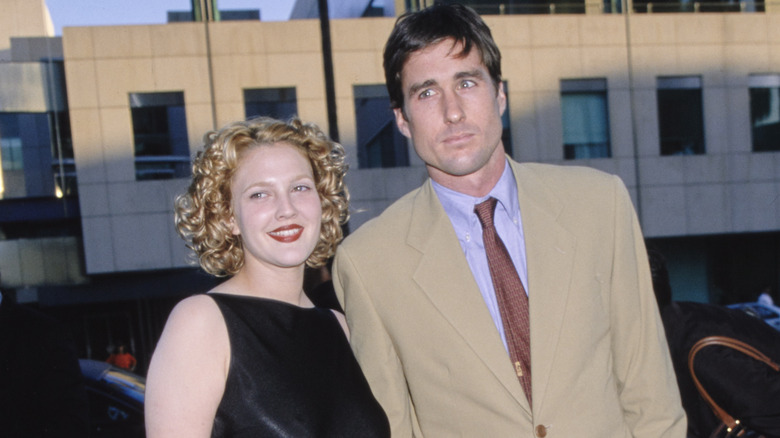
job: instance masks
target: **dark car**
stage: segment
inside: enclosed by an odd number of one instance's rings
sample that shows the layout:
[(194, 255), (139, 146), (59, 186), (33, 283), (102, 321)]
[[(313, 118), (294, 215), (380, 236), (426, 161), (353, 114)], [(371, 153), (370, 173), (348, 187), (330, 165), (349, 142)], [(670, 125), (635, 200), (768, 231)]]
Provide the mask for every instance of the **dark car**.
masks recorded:
[(741, 303), (728, 305), (727, 307), (741, 310), (750, 315), (763, 320), (775, 329), (780, 331), (780, 308), (770, 303), (754, 302), (750, 302), (746, 303)]
[(144, 405), (145, 381), (143, 377), (101, 361), (81, 359), (80, 364), (88, 397), (90, 413), (90, 437), (125, 438), (145, 438), (144, 421)]

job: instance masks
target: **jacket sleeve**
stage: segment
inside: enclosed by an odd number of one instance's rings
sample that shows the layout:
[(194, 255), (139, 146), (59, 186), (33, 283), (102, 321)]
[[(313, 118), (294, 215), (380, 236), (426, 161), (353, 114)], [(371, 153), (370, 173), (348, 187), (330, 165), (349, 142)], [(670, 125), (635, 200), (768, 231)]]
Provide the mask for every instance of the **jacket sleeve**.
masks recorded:
[(614, 374), (618, 381), (618, 389), (626, 423), (636, 438), (685, 437), (687, 425), (663, 327), (660, 318), (653, 289), (645, 245), (638, 221), (626, 188), (618, 178), (614, 176), (614, 238), (613, 267), (610, 292), (610, 307)]
[(400, 437), (421, 436), (407, 386), (402, 365), (390, 336), (386, 330), (367, 290), (364, 280), (355, 268), (353, 260), (344, 246), (338, 250), (333, 267), (333, 281), (337, 296), (345, 311), (350, 331), (350, 343), (358, 361), (372, 389), (374, 395), (383, 407), (390, 423), (392, 435)]

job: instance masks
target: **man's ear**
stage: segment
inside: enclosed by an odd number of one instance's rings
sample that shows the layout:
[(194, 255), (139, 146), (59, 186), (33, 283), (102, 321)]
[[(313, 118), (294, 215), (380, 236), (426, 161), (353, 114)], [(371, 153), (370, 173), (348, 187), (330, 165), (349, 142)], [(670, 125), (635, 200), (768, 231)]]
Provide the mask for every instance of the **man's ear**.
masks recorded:
[(409, 124), (408, 120), (405, 115), (402, 108), (394, 108), (393, 110), (395, 117), (397, 126), (399, 130), (402, 134), (408, 138), (411, 138), (411, 133), (409, 128)]
[(499, 107), (499, 115), (503, 115), (506, 109), (507, 103), (507, 99), (504, 85), (503, 81), (498, 84), (497, 99)]

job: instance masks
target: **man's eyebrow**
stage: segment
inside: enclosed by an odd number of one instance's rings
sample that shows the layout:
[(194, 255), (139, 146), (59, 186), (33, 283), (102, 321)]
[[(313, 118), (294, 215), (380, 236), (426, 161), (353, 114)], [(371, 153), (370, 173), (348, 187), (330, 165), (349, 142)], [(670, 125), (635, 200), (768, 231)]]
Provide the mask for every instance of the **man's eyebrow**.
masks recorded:
[[(473, 78), (480, 79), (484, 80), (486, 77), (485, 72), (481, 69), (476, 68), (472, 70), (464, 71), (459, 72), (454, 75), (455, 79)], [(422, 89), (438, 84), (435, 79), (429, 79), (419, 83), (411, 85), (408, 94), (409, 98), (414, 95)]]
[(471, 78), (484, 79), (485, 77), (484, 71), (480, 69), (474, 69), (474, 70), (459, 72), (455, 75), (455, 79)]

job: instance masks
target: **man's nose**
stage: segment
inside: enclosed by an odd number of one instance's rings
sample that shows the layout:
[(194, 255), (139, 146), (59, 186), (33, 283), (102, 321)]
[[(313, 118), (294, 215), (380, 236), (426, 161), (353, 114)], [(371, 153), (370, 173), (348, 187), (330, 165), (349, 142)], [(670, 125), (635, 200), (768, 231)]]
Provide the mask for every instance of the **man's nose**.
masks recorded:
[(456, 93), (445, 93), (442, 101), (445, 120), (448, 123), (457, 123), (463, 120), (465, 117), (461, 100)]

